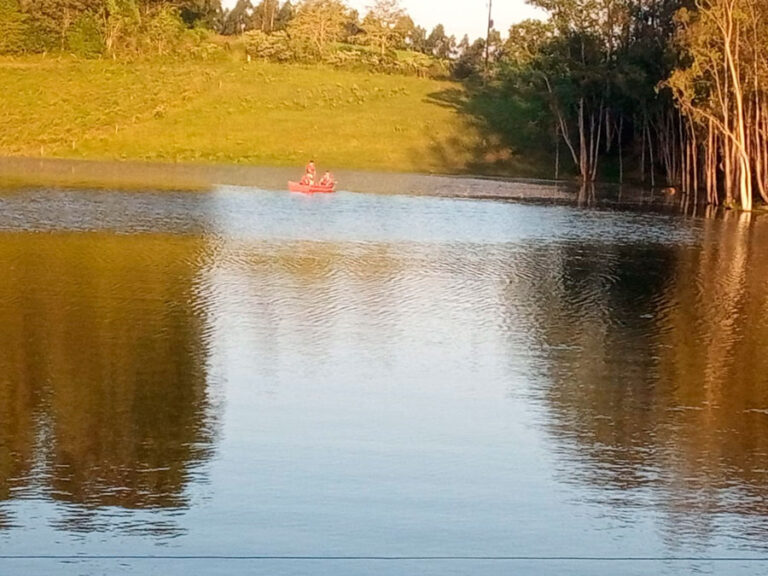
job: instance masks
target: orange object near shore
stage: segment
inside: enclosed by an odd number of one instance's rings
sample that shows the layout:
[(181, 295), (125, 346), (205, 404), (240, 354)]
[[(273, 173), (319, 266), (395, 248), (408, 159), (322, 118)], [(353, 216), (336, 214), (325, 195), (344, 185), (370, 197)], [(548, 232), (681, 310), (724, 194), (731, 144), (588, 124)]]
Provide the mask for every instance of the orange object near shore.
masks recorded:
[(335, 192), (335, 183), (330, 185), (305, 185), (297, 182), (289, 181), (288, 186), (289, 191), (303, 193), (331, 193)]

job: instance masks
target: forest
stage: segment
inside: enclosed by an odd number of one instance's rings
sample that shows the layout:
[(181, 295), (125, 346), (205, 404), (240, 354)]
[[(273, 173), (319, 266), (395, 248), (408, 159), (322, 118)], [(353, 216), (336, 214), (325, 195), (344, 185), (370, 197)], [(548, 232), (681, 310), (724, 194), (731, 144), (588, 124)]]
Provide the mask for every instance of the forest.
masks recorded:
[(337, 68), (456, 79), (464, 83), (469, 97), (449, 104), (481, 121), (512, 147), (522, 147), (519, 136), (525, 134), (525, 145), (552, 159), (554, 178), (573, 177), (586, 184), (598, 181), (630, 182), (687, 194), (705, 203), (751, 210), (754, 204), (768, 203), (768, 57), (768, 3), (761, 0), (528, 0), (548, 13), (548, 19), (519, 22), (503, 33), (491, 26), (486, 38), (456, 40), (439, 25), (429, 31), (414, 22), (396, 0), (377, 0), (365, 14), (359, 14), (341, 0), (265, 1), (240, 0), (232, 10), (223, 10), (219, 0), (0, 0), (0, 54), (11, 55), (62, 53), (89, 59), (210, 58), (242, 47), (243, 58), (285, 63), (319, 63)]

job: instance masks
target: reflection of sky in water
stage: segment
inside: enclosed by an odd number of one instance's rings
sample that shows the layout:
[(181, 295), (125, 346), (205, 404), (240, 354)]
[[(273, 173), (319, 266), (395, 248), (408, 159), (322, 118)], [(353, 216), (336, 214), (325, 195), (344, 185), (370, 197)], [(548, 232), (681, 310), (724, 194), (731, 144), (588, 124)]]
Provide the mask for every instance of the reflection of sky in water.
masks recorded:
[[(108, 346), (127, 325), (158, 345), (175, 333), (178, 347), (148, 359), (149, 364), (182, 355), (197, 358), (173, 371), (137, 372), (136, 381), (161, 373), (177, 389), (203, 375), (206, 394), (189, 401), (190, 413), (221, 414), (211, 420), (187, 420), (216, 431), (192, 437), (213, 443), (194, 456), (177, 451), (191, 436), (165, 437), (161, 430), (131, 419), (145, 437), (129, 447), (172, 440), (158, 454), (185, 459), (176, 506), (147, 506), (167, 488), (155, 485), (136, 508), (83, 503), (47, 490), (56, 469), (36, 463), (0, 506), (0, 547), (10, 554), (57, 554), (519, 556), (732, 556), (765, 553), (767, 511), (760, 500), (768, 467), (763, 409), (768, 407), (762, 361), (743, 357), (739, 371), (705, 362), (744, 344), (757, 349), (768, 334), (765, 320), (743, 307), (729, 309), (737, 327), (724, 331), (719, 312), (735, 289), (747, 291), (757, 309), (765, 305), (765, 271), (743, 247), (745, 229), (756, 244), (767, 235), (762, 222), (685, 220), (667, 216), (445, 199), (354, 195), (309, 197), (226, 188), (213, 194), (19, 193), (0, 199), (0, 262), (8, 270), (30, 267), (17, 284), (0, 285), (0, 315), (20, 305), (14, 287), (38, 278), (33, 293), (49, 309), (74, 307), (75, 314), (47, 319), (72, 323), (82, 303), (49, 280), (42, 270), (102, 259), (128, 261), (124, 267), (96, 264), (64, 278), (100, 296), (82, 310), (113, 310), (109, 296), (129, 302), (138, 320), (131, 325), (122, 306), (95, 345)], [(230, 572), (369, 574), (419, 573), (686, 574), (696, 569), (719, 574), (759, 574), (766, 564), (517, 562), (440, 563), (231, 563), (210, 561), (126, 565), (126, 573)], [(56, 567), (66, 573), (109, 571), (115, 566), (104, 560)], [(98, 231), (110, 234), (43, 235), (19, 233), (23, 231)], [(741, 400), (715, 396), (727, 381)], [(47, 564), (6, 564), (45, 574)], [(27, 260), (36, 252), (42, 259), (39, 270)], [(717, 448), (733, 452), (730, 458), (713, 454)]]
[(0, 230), (39, 231), (64, 229), (81, 231), (104, 230), (125, 233), (149, 232), (204, 233), (231, 238), (255, 240), (290, 240), (372, 242), (501, 243), (527, 239), (550, 242), (565, 241), (590, 241), (602, 243), (658, 243), (669, 244), (692, 243), (696, 237), (697, 224), (692, 222), (680, 227), (680, 219), (668, 216), (571, 209), (567, 207), (535, 207), (518, 204), (402, 196), (365, 195), (346, 193), (310, 196), (237, 187), (223, 187), (210, 194), (190, 192), (172, 193), (79, 192), (54, 190), (26, 191), (0, 197)]

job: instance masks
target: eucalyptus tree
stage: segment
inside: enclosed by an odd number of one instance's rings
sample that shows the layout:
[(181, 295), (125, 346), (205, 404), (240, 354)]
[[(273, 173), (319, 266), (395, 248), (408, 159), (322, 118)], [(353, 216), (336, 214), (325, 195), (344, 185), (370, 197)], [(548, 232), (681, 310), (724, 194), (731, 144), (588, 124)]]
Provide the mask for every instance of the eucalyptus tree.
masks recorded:
[[(550, 24), (554, 32), (547, 40), (536, 47), (537, 53), (529, 61), (533, 77), (538, 79), (544, 90), (559, 133), (566, 145), (582, 180), (587, 183), (596, 180), (601, 152), (604, 147), (603, 134), (607, 141), (613, 129), (605, 125), (611, 123), (612, 67), (620, 35), (623, 7), (619, 2), (612, 0), (532, 0), (531, 3), (550, 12)], [(518, 29), (517, 33), (526, 33), (526, 29)], [(519, 53), (511, 57), (520, 58)]]
[(98, 53), (105, 53), (113, 56), (122, 51), (139, 51), (144, 41), (141, 37), (150, 36), (157, 40), (157, 35), (167, 32), (174, 35), (178, 32), (178, 23), (183, 20), (187, 26), (218, 27), (221, 19), (221, 9), (220, 0), (4, 0), (0, 7), (0, 36), (5, 44), (13, 43), (17, 49), (32, 52), (57, 51), (73, 51), (78, 52), (77, 48), (86, 44)]
[[(718, 201), (720, 181), (725, 202), (734, 202), (737, 196), (742, 209), (751, 210), (755, 187), (764, 201), (768, 203), (768, 109), (765, 104), (768, 96), (765, 84), (768, 79), (768, 48), (764, 41), (768, 28), (768, 6), (759, 0), (698, 0), (693, 10), (681, 10), (677, 16), (680, 25), (679, 46), (686, 58), (686, 65), (674, 70), (667, 83), (674, 91), (676, 101), (689, 122), (688, 139), (683, 154), (687, 160), (685, 173), (697, 175), (700, 165), (698, 151), (703, 150), (703, 171), (709, 201)], [(691, 189), (690, 177), (683, 183)]]
[[(659, 140), (668, 141), (669, 125), (677, 126), (679, 119), (668, 92), (657, 88), (668, 76), (674, 59), (670, 57), (669, 41), (674, 31), (672, 20), (677, 0), (531, 0), (532, 4), (549, 11), (550, 17), (546, 22), (524, 21), (510, 28), (501, 64), (502, 72), (509, 82), (510, 75), (519, 78), (511, 84), (526, 85), (534, 92), (538, 90), (549, 108), (558, 142), (564, 143), (582, 180), (588, 182), (597, 179), (601, 158), (608, 153), (618, 158), (620, 181), (624, 173), (624, 156), (638, 150), (642, 158), (641, 174), (649, 173), (653, 184), (657, 161), (665, 147), (657, 145)], [(671, 173), (672, 163), (661, 163)]]

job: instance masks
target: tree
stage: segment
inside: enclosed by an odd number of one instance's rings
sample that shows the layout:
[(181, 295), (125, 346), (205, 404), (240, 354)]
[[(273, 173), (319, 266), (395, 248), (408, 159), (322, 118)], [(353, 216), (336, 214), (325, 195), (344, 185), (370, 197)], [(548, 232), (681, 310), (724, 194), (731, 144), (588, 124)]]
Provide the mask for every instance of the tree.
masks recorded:
[(469, 38), (466, 34), (457, 47), (458, 57), (454, 66), (453, 75), (458, 79), (466, 79), (482, 72), (484, 60), (485, 48), (485, 39), (478, 38), (470, 45)]
[(141, 38), (144, 44), (143, 48), (150, 50), (160, 56), (167, 54), (175, 49), (182, 36), (185, 26), (176, 9), (169, 6), (161, 6), (143, 17)]
[(492, 68), (497, 62), (501, 60), (504, 54), (504, 49), (505, 45), (500, 32), (495, 29), (491, 29), (488, 34), (487, 45), (488, 43), (486, 55), (489, 61), (489, 64)]
[(426, 52), (438, 58), (445, 59), (449, 59), (455, 50), (456, 42), (454, 36), (448, 37), (442, 24), (437, 24), (429, 35), (426, 41)]
[(359, 39), (364, 36), (364, 31), (361, 25), (358, 10), (353, 9), (348, 11), (347, 19), (344, 26), (343, 41), (347, 43), (354, 44), (358, 43)]
[(465, 34), (460, 41), (457, 46), (457, 54), (460, 56), (467, 52), (471, 48), (471, 43), (468, 34)]
[(312, 52), (316, 54), (321, 54), (325, 52), (330, 44), (339, 40), (343, 33), (348, 17), (348, 7), (340, 0), (306, 0), (299, 5), (295, 17), (290, 23), (287, 30), (292, 40), (304, 45)]
[(406, 43), (411, 50), (422, 53), (426, 53), (426, 48), (427, 32), (422, 26), (414, 26), (406, 38)]
[[(726, 202), (731, 202), (738, 195), (742, 209), (751, 210), (755, 184), (764, 201), (768, 202), (766, 183), (768, 176), (768, 110), (765, 105), (768, 93), (764, 87), (768, 76), (768, 49), (763, 40), (768, 29), (768, 6), (757, 0), (699, 0), (694, 13), (684, 9), (678, 13), (680, 45), (687, 58), (687, 64), (674, 71), (669, 81), (677, 102), (691, 123), (687, 128), (687, 173), (692, 168), (690, 160), (700, 146), (705, 152), (705, 173), (708, 197), (717, 196), (717, 165), (722, 164), (722, 181)], [(702, 146), (690, 145), (697, 135), (697, 128), (703, 142)]]
[(405, 50), (410, 48), (410, 44), (409, 40), (416, 28), (416, 26), (412, 18), (406, 13), (404, 12), (398, 20), (395, 26), (395, 31), (397, 34), (397, 43), (396, 48)]
[(190, 28), (201, 27), (213, 30), (219, 30), (222, 24), (223, 12), (221, 4), (221, 0), (159, 0), (166, 7), (173, 7), (177, 8), (182, 21)]
[(585, 32), (571, 32), (564, 36), (557, 37), (545, 46), (544, 55), (536, 60), (533, 69), (536, 76), (540, 77), (562, 137), (566, 144), (578, 169), (583, 182), (593, 182), (596, 178), (604, 130), (605, 110), (609, 103), (607, 99), (609, 78), (604, 48), (598, 37)]
[(254, 10), (252, 3), (248, 0), (239, 0), (234, 8), (225, 15), (221, 29), (222, 34), (229, 35), (241, 34), (252, 28), (252, 22), (251, 18)]
[[(524, 22), (512, 27), (509, 38), (505, 44), (503, 61), (506, 73), (526, 77), (531, 85), (536, 87), (548, 103), (558, 139), (564, 142), (583, 181), (590, 182), (597, 178), (600, 158), (611, 151), (614, 141), (618, 142), (620, 179), (623, 178), (622, 148), (625, 144), (625, 124), (632, 126), (640, 125), (640, 140), (645, 143), (651, 121), (660, 120), (650, 115), (652, 104), (663, 101), (663, 95), (654, 89), (665, 77), (664, 59), (657, 56), (657, 71), (639, 69), (632, 61), (631, 56), (639, 38), (649, 37), (648, 45), (665, 46), (670, 39), (670, 29), (662, 25), (643, 26), (653, 20), (659, 4), (668, 4), (677, 0), (649, 0), (641, 4), (628, 0), (530, 0), (533, 4), (550, 11), (550, 20), (546, 23)], [(645, 30), (655, 30), (652, 38)]]
[(27, 1), (19, 4), (24, 13), (27, 26), (27, 44), (32, 51), (65, 50), (67, 46), (67, 37), (73, 25), (83, 13), (90, 10), (95, 13), (104, 13), (106, 0), (37, 0), (33, 2)]
[(538, 20), (524, 20), (510, 27), (504, 46), (504, 61), (518, 70), (530, 65), (541, 53), (545, 44), (552, 40), (554, 33), (551, 23)]
[(278, 0), (263, 0), (254, 8), (252, 20), (251, 28), (260, 30), (268, 34), (274, 32), (279, 8), (279, 4)]
[(286, 29), (290, 22), (294, 17), (295, 13), (294, 8), (290, 0), (286, 0), (281, 6), (276, 16), (274, 29), (278, 31)]
[(129, 48), (125, 45), (135, 41), (141, 20), (139, 10), (135, 0), (106, 0), (106, 4), (101, 13), (103, 18), (104, 26), (104, 41), (107, 54), (113, 57), (120, 51)]
[(366, 42), (377, 49), (382, 57), (401, 42), (405, 38), (403, 29), (398, 27), (406, 16), (405, 12), (400, 6), (398, 0), (377, 0), (363, 20), (362, 27), (366, 35)]

